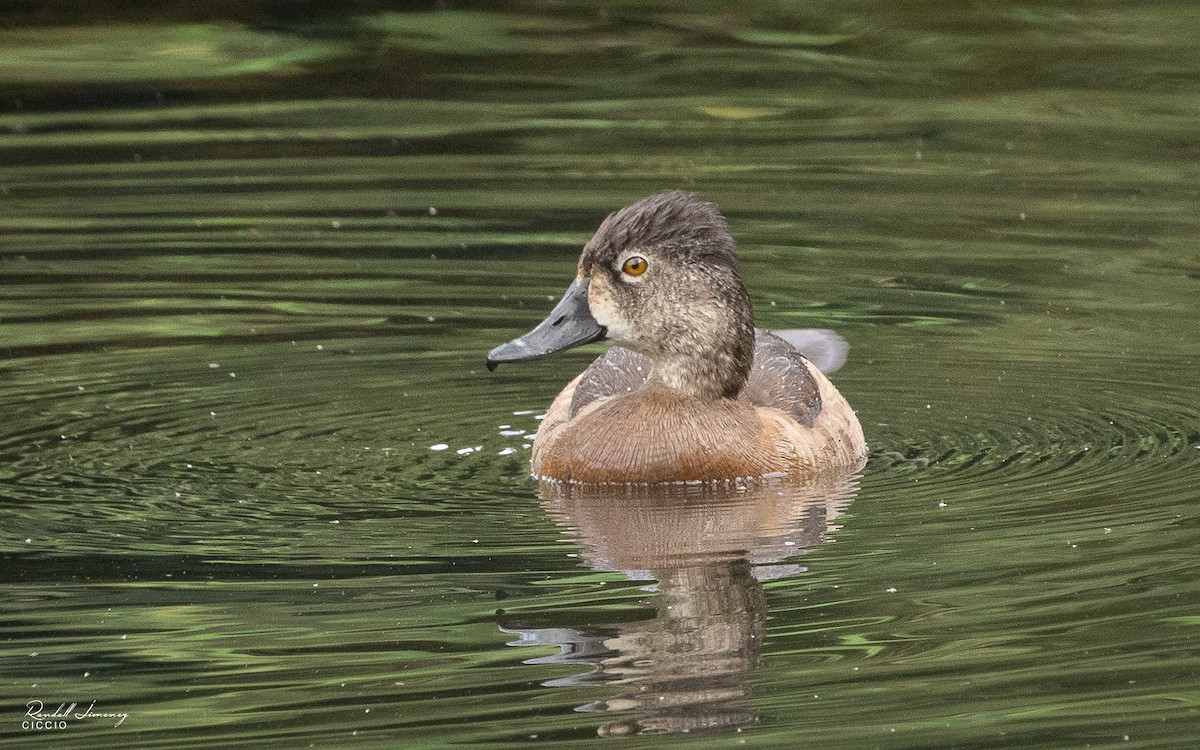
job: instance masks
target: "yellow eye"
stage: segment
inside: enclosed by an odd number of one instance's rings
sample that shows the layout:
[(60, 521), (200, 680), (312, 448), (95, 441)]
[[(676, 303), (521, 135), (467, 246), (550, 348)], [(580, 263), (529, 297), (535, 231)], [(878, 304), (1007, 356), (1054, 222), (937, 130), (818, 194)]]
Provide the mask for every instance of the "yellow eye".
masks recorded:
[(625, 260), (622, 266), (622, 271), (627, 275), (636, 277), (642, 275), (648, 269), (648, 263), (646, 259), (640, 256), (632, 256)]

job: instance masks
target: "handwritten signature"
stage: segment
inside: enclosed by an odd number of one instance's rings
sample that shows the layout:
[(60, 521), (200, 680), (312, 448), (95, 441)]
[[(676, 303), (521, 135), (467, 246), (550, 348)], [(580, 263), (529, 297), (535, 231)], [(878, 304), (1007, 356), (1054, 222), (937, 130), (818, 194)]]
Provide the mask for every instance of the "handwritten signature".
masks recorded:
[(100, 712), (95, 710), (97, 701), (92, 701), (84, 710), (77, 710), (80, 706), (79, 702), (61, 703), (53, 712), (47, 712), (43, 702), (39, 700), (30, 700), (27, 704), (27, 718), (34, 720), (25, 722), (23, 726), (27, 729), (38, 729), (65, 728), (65, 721), (71, 719), (80, 720), (94, 718), (116, 718), (115, 727), (119, 727), (128, 717), (128, 713), (118, 713)]

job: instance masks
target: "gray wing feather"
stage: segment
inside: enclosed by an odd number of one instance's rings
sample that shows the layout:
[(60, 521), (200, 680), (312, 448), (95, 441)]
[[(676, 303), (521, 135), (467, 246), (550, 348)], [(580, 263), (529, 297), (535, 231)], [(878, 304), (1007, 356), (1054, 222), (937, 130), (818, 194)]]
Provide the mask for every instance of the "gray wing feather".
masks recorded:
[[(755, 358), (748, 381), (737, 398), (754, 405), (778, 408), (810, 428), (821, 411), (820, 392), (807, 367), (806, 359), (824, 372), (835, 370), (845, 361), (849, 346), (842, 338), (832, 331), (820, 329), (794, 329), (770, 332), (756, 328)], [(584, 371), (572, 397), (570, 413), (572, 418), (589, 404), (598, 400), (631, 392), (642, 386), (648, 378), (652, 366), (648, 356), (614, 345)]]
[(775, 336), (789, 343), (822, 372), (828, 374), (837, 370), (845, 363), (850, 348), (848, 343), (834, 331), (826, 329), (784, 329), (769, 331)]
[(790, 343), (764, 330), (756, 329), (756, 344), (755, 357), (749, 378), (738, 398), (758, 406), (766, 406), (780, 409), (805, 426), (812, 427), (821, 410), (821, 399), (818, 385), (811, 376), (803, 355)]
[(587, 405), (597, 400), (630, 392), (642, 386), (648, 377), (651, 369), (651, 362), (645, 355), (614, 345), (603, 355), (597, 358), (585, 371), (576, 387), (572, 398), (570, 414), (572, 418)]

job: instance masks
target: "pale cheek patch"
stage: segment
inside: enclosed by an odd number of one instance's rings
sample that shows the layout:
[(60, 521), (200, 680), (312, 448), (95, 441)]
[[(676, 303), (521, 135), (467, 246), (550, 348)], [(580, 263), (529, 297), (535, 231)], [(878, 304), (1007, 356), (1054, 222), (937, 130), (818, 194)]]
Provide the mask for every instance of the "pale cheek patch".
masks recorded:
[(609, 339), (618, 342), (633, 340), (634, 336), (631, 324), (622, 313), (613, 296), (607, 280), (603, 277), (593, 276), (588, 288), (588, 302), (590, 311), (598, 323), (607, 329)]

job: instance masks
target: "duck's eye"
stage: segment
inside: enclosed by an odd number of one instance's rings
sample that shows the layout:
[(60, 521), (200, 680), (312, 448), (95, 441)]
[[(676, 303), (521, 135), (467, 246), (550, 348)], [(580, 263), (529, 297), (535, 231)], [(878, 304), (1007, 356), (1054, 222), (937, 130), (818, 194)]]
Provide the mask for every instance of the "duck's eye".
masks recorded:
[(625, 274), (635, 277), (642, 275), (648, 269), (648, 261), (644, 258), (640, 256), (631, 256), (625, 260), (622, 266), (622, 270)]

